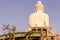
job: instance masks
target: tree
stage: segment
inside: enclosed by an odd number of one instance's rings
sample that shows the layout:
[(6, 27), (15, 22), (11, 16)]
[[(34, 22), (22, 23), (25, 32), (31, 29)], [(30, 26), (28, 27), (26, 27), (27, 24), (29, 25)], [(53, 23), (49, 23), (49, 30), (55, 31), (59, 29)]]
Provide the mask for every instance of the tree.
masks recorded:
[[(9, 40), (15, 40), (14, 34), (15, 35), (16, 28), (17, 27), (13, 26), (10, 27), (9, 23), (8, 25), (3, 25), (3, 27), (5, 28), (1, 29), (7, 31), (8, 37), (9, 35)], [(12, 27), (12, 28), (11, 29), (11, 27)]]

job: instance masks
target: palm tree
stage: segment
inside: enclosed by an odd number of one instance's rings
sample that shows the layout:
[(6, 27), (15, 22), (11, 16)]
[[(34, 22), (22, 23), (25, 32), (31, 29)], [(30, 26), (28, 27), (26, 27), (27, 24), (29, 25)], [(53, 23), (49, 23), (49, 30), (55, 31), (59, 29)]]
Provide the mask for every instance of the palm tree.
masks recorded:
[(14, 34), (15, 36), (16, 27), (14, 26), (13, 25), (11, 29), (9, 26), (11, 25), (7, 24), (9, 25), (2, 25), (5, 27), (1, 30), (5, 30), (9, 33), (7, 33), (9, 37), (9, 40), (15, 40)]
[(15, 36), (16, 27), (14, 26), (12, 26), (13, 30), (12, 28), (13, 36), (13, 40), (15, 40), (14, 34)]

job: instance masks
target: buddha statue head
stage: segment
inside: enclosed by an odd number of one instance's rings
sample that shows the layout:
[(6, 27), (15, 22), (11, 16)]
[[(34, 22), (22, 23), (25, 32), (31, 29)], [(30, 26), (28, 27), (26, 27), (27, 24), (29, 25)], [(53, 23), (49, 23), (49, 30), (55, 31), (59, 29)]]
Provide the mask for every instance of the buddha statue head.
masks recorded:
[(41, 1), (37, 1), (36, 5), (35, 6), (35, 11), (41, 10), (39, 11), (44, 11), (44, 6)]

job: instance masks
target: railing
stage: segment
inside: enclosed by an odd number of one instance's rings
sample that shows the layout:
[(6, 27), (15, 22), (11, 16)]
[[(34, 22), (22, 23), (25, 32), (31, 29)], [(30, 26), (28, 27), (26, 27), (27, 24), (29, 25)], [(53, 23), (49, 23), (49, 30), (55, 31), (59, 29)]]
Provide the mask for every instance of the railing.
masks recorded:
[(40, 31), (37, 31), (33, 32), (33, 34), (42, 34), (42, 32)]

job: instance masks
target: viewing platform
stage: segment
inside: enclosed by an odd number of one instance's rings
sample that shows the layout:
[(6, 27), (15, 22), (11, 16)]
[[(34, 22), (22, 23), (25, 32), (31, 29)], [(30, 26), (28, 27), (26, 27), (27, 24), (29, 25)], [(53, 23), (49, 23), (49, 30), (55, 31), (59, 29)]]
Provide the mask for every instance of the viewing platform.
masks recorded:
[[(60, 39), (60, 36), (55, 34), (54, 35), (50, 32), (50, 28), (46, 28), (40, 27), (42, 28), (32, 28), (32, 30), (27, 32), (16, 32), (14, 36), (15, 40), (28, 40), (26, 39), (31, 40), (46, 40), (44, 39), (49, 40), (55, 40)], [(0, 40), (9, 40), (10, 38), (9, 39), (9, 34), (3, 34), (5, 35), (0, 35)], [(12, 34), (10, 35), (11, 37), (12, 39)], [(49, 30), (49, 31), (48, 32), (48, 30)]]

